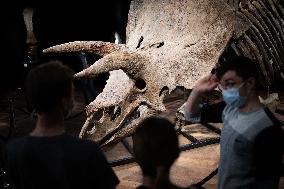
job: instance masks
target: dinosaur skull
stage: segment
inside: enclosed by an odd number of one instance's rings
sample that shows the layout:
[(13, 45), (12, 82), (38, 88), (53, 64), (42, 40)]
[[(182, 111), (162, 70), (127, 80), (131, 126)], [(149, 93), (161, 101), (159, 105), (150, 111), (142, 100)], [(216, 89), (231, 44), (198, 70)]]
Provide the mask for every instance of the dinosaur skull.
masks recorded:
[(47, 49), (43, 52), (78, 52), (82, 51), (99, 54), (103, 57), (86, 69), (76, 74), (75, 78), (88, 77), (94, 77), (104, 72), (110, 72), (110, 76), (102, 93), (86, 107), (87, 119), (80, 133), (80, 137), (87, 138), (97, 141), (102, 145), (108, 145), (113, 144), (132, 134), (139, 123), (148, 116), (166, 110), (163, 101), (165, 94), (172, 92), (177, 86), (182, 86), (188, 89), (192, 88), (196, 80), (210, 72), (227, 46), (231, 38), (236, 38), (247, 30), (249, 25), (243, 20), (225, 3), (221, 0), (134, 0), (131, 4), (129, 14), (127, 30), (127, 41), (125, 45), (98, 41), (77, 41), (59, 45)]

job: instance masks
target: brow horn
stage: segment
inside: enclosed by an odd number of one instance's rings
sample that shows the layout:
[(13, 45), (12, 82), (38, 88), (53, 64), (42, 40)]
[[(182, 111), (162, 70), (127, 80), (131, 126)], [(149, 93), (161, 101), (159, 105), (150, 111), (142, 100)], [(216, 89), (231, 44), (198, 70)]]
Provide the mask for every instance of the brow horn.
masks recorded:
[(136, 53), (123, 53), (119, 52), (121, 53), (113, 53), (105, 56), (97, 61), (91, 66), (87, 68), (76, 74), (75, 73), (75, 78), (88, 77), (95, 77), (100, 74), (103, 73), (109, 72), (109, 71), (122, 69), (125, 73), (131, 77), (135, 77), (137, 73), (138, 74), (145, 64), (147, 60), (146, 58)]
[(72, 52), (85, 52), (97, 54), (101, 56), (104, 56), (111, 53), (116, 52), (123, 52), (128, 50), (124, 44), (116, 44), (108, 42), (98, 41), (73, 41), (75, 42), (70, 42), (58, 45), (53, 46), (49, 48), (43, 50), (43, 53), (53, 53)]

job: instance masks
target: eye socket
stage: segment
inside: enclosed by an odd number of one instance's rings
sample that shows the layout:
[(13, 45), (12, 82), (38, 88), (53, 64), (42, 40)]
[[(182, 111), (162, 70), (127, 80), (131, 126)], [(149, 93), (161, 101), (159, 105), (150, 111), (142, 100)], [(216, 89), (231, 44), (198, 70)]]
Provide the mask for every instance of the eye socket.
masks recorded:
[(135, 81), (135, 86), (140, 90), (142, 90), (146, 88), (146, 83), (143, 79), (139, 78)]

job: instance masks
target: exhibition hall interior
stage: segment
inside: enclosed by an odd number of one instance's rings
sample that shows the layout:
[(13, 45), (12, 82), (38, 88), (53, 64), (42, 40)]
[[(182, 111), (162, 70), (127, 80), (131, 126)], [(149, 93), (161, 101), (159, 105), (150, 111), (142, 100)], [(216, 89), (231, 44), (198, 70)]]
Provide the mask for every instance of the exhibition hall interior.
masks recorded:
[[(254, 124), (263, 124), (266, 114), (272, 125), (284, 132), (284, 4), (282, 0), (175, 0), (82, 0), (78, 1), (58, 0), (11, 0), (3, 4), (0, 14), (1, 26), (0, 101), (0, 188), (17, 188), (21, 185), (13, 183), (6, 158), (7, 144), (27, 136), (33, 136), (39, 124), (41, 112), (36, 109), (28, 96), (27, 77), (33, 70), (55, 60), (72, 70), (72, 89), (73, 105), (62, 118), (64, 134), (70, 135), (77, 140), (92, 141), (99, 149), (108, 167), (119, 181), (113, 187), (120, 189), (151, 188), (232, 189), (245, 187), (246, 182), (253, 182), (256, 186), (266, 179), (277, 178), (278, 188), (284, 188), (284, 157), (283, 153), (284, 135), (275, 134), (281, 138), (276, 144), (266, 138), (259, 149), (282, 149), (282, 154), (272, 150), (266, 150), (279, 156), (270, 158), (266, 151), (256, 157), (254, 147), (257, 133), (231, 122), (223, 122), (226, 117), (224, 111), (231, 105), (225, 100), (225, 91), (235, 90), (240, 100), (246, 93), (243, 104), (238, 107), (240, 117), (257, 111), (252, 108), (246, 113), (240, 111), (251, 101), (261, 104), (265, 117)], [(136, 133), (144, 121), (154, 117), (169, 121), (174, 129), (178, 144), (178, 154), (165, 170), (160, 160), (154, 174), (154, 179), (143, 169), (142, 165), (154, 166), (159, 155), (139, 156), (138, 151), (144, 148)], [(166, 135), (163, 139), (163, 131), (155, 134), (154, 129), (146, 138), (145, 149), (150, 149), (151, 140), (156, 141), (164, 139), (166, 143), (157, 148), (157, 154), (170, 153), (171, 145)], [(222, 72), (222, 67), (231, 60), (240, 60), (252, 60), (257, 77), (235, 66)], [(249, 162), (239, 163), (246, 160), (251, 162), (248, 166), (258, 166), (264, 169), (260, 171), (260, 182), (253, 171), (255, 167), (250, 168), (242, 178), (244, 182), (237, 176), (243, 172), (230, 173)], [(227, 87), (228, 78), (224, 86), (222, 78), (235, 68), (236, 78), (245, 78), (238, 87)], [(225, 152), (235, 158), (232, 170), (218, 173), (225, 170), (221, 163), (229, 161), (230, 157), (223, 158), (225, 146), (232, 149)], [(278, 161), (282, 157), (280, 166), (275, 170), (264, 165), (262, 161)], [(215, 121), (207, 122), (203, 120), (204, 108), (212, 106), (213, 113), (207, 116)], [(211, 88), (202, 88), (206, 80), (200, 81), (209, 74), (212, 80), (207, 78), (206, 82), (214, 82)], [(79, 183), (98, 182), (95, 175), (94, 180), (86, 179), (78, 180)], [(100, 174), (106, 172), (89, 168), (89, 173)], [(138, 158), (154, 158), (147, 164)], [(225, 101), (222, 111), (215, 105)], [(232, 124), (233, 132), (225, 129), (228, 123)], [(226, 172), (233, 175), (233, 182), (226, 177)], [(235, 142), (224, 142), (238, 135)], [(71, 161), (84, 167), (86, 162)], [(56, 175), (59, 180), (66, 179), (65, 175)], [(45, 95), (51, 99), (52, 92), (47, 91)], [(42, 169), (48, 179), (49, 171)], [(196, 122), (191, 116), (199, 115)], [(215, 122), (219, 112), (222, 117)], [(54, 182), (54, 189), (61, 182)], [(249, 76), (238, 75), (242, 71)], [(247, 147), (242, 146), (239, 142), (244, 142)], [(60, 167), (57, 162), (53, 169)], [(251, 83), (257, 87), (249, 88)], [(250, 120), (242, 123), (251, 124)], [(253, 158), (260, 160), (255, 163)], [(194, 112), (194, 107), (200, 111)], [(108, 188), (102, 184), (101, 188)], [(190, 102), (196, 99), (196, 103)], [(236, 129), (234, 125), (241, 127)]]

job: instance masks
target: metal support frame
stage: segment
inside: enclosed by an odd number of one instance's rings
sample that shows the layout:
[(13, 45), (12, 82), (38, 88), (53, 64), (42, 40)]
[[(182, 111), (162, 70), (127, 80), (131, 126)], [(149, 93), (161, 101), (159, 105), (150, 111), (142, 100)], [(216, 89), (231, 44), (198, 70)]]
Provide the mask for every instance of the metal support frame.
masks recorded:
[[(177, 133), (180, 134), (189, 140), (191, 143), (183, 145), (180, 148), (181, 151), (185, 151), (190, 150), (197, 148), (203, 147), (209, 145), (216, 144), (220, 142), (220, 137), (216, 137), (205, 139), (198, 140), (198, 139), (191, 135), (186, 133), (180, 129), (177, 129)], [(131, 155), (131, 156), (124, 158), (123, 158), (116, 160), (111, 161), (110, 164), (113, 167), (129, 164), (135, 162), (135, 159), (133, 155), (133, 150), (125, 138), (122, 142), (122, 143), (127, 150)], [(217, 174), (218, 168), (214, 169), (211, 173), (196, 184), (194, 185), (197, 186), (201, 186), (204, 184)], [(202, 123), (202, 126), (204, 126), (210, 130), (220, 135), (221, 131), (222, 130), (208, 123)]]
[(0, 135), (0, 172), (0, 186), (4, 188), (8, 189), (11, 187), (9, 183), (7, 181), (7, 175), (4, 165), (3, 155), (5, 143), (11, 138), (14, 132), (15, 126), (15, 119), (14, 104), (15, 96), (11, 96), (13, 97), (8, 98), (9, 106), (9, 128), (7, 136), (4, 136)]
[[(190, 141), (193, 143), (186, 144), (181, 146), (180, 149), (181, 151), (185, 151), (197, 148), (202, 147), (209, 145), (216, 144), (220, 142), (220, 137), (216, 137), (212, 138), (199, 140), (192, 136), (180, 130), (177, 130), (178, 133), (182, 135)], [(133, 150), (132, 148), (126, 140), (122, 140), (122, 143), (127, 150), (132, 156), (127, 157), (116, 160), (111, 161), (110, 164), (112, 167), (124, 165), (126, 164), (135, 162), (135, 158), (133, 156)], [(213, 127), (216, 129), (215, 127), (211, 125), (211, 127)], [(208, 125), (210, 125), (209, 123)]]
[(9, 127), (7, 136), (4, 136), (0, 135), (0, 140), (4, 142), (8, 141), (12, 136), (13, 132), (14, 134), (15, 124), (15, 119), (14, 104), (15, 97), (13, 96), (9, 98), (8, 97), (9, 107)]
[[(194, 137), (191, 135), (184, 132), (180, 129), (177, 129), (177, 133), (182, 135), (190, 141), (193, 143), (186, 144), (181, 146), (180, 149), (182, 151), (192, 150), (193, 149), (203, 147), (209, 145), (216, 144), (220, 142), (220, 137), (216, 137), (212, 138), (199, 140)], [(110, 164), (113, 167), (129, 164), (135, 162), (135, 159), (133, 155), (133, 150), (125, 138), (122, 142), (125, 147), (127, 150), (132, 156), (127, 157), (116, 160), (111, 161)], [(200, 187), (208, 181), (217, 174), (218, 168), (217, 168), (214, 170), (207, 176), (197, 183), (194, 185)], [(210, 124), (206, 123), (201, 125), (204, 126), (214, 132), (218, 134), (220, 134), (222, 130)]]

